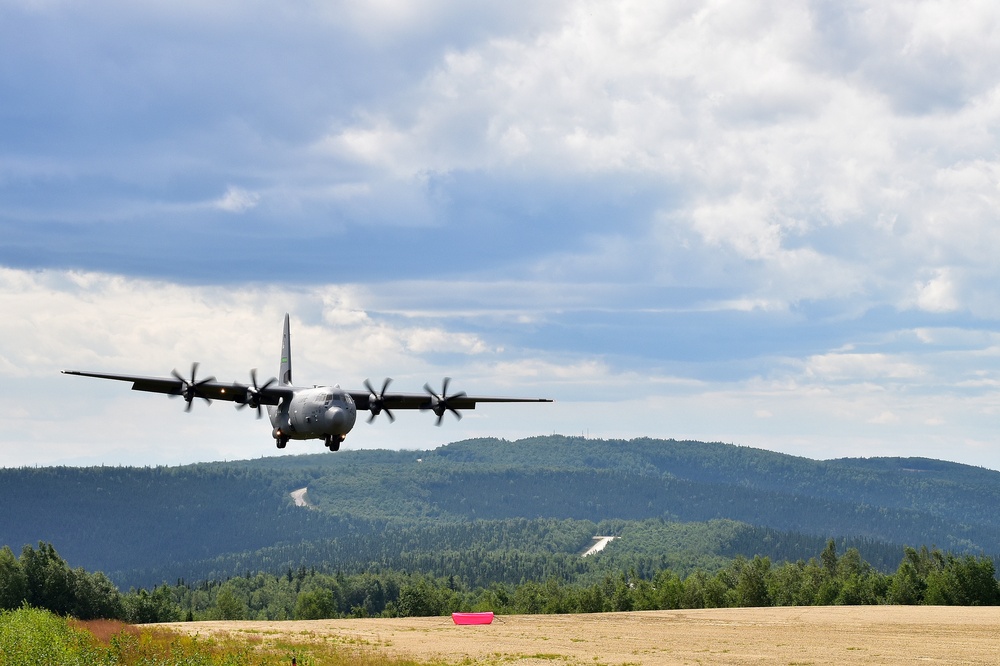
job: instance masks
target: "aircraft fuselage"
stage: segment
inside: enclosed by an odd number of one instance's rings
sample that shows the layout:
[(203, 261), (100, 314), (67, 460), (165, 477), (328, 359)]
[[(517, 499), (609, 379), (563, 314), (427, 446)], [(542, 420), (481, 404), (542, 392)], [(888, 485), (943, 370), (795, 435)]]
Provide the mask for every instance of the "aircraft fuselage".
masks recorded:
[(273, 429), (273, 435), (280, 445), (289, 439), (325, 439), (328, 445), (341, 443), (355, 425), (357, 416), (357, 408), (352, 396), (347, 392), (335, 387), (315, 387), (306, 389), (296, 389), (291, 399), (276, 406), (268, 406), (268, 412)]

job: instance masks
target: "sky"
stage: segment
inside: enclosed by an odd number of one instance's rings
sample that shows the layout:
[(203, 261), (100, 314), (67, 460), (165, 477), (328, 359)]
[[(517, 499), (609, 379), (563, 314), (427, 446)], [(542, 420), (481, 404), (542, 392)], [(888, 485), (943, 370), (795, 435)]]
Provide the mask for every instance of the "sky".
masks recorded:
[[(172, 368), (233, 382), (276, 375), (283, 314), (291, 313), (295, 382), (357, 388), (392, 376), (396, 391), (419, 391), (452, 376), (452, 388), (476, 394), (554, 398), (553, 404), (486, 405), (435, 428), (433, 414), (405, 413), (367, 425), (363, 414), (343, 447), (427, 449), (476, 436), (516, 438), (553, 434), (609, 438), (655, 437), (727, 442), (814, 458), (923, 456), (1000, 469), (1000, 6), (994, 2), (860, 1), (469, 2), (388, 0), (264, 2), (0, 0), (0, 466), (179, 464), (277, 455), (267, 423), (226, 403), (194, 404), (129, 390), (129, 384), (61, 375), (67, 369), (168, 376)], [(320, 442), (292, 442), (284, 453), (325, 452)]]

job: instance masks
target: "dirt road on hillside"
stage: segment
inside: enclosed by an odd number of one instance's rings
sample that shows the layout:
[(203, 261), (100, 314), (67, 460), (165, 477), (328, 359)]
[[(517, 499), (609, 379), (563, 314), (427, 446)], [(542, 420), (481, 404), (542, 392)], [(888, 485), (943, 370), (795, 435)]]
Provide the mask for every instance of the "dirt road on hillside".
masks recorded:
[(490, 626), (456, 626), (447, 617), (269, 622), (203, 622), (166, 625), (173, 629), (203, 635), (221, 632), (250, 638), (331, 641), (423, 660), (442, 659), (454, 664), (595, 665), (724, 664), (728, 665), (799, 664), (1000, 664), (1000, 608), (871, 606), (849, 607), (684, 610), (580, 615), (499, 616)]

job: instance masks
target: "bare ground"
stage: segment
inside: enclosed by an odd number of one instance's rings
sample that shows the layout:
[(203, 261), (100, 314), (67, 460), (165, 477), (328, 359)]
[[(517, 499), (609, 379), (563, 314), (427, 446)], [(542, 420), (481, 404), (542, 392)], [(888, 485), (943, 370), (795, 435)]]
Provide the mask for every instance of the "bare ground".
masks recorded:
[(447, 617), (267, 622), (204, 622), (167, 625), (172, 629), (204, 635), (218, 633), (261, 637), (266, 640), (334, 642), (357, 648), (423, 660), (439, 660), (457, 664), (580, 665), (724, 664), (729, 665), (768, 664), (797, 665), (818, 664), (1000, 664), (1000, 608), (872, 606), (868, 607), (808, 607), (745, 609), (718, 609), (567, 615), (498, 616), (491, 626), (457, 626)]

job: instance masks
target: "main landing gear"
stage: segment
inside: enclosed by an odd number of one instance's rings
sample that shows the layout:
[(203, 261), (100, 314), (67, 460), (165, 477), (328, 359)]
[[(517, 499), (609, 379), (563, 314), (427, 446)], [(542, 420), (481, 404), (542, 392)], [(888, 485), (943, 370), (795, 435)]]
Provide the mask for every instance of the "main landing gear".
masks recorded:
[[(345, 435), (326, 435), (324, 439), (325, 446), (332, 452), (339, 451), (341, 443), (345, 440)], [(278, 449), (285, 449), (290, 437), (279, 430), (275, 432), (275, 442)]]

